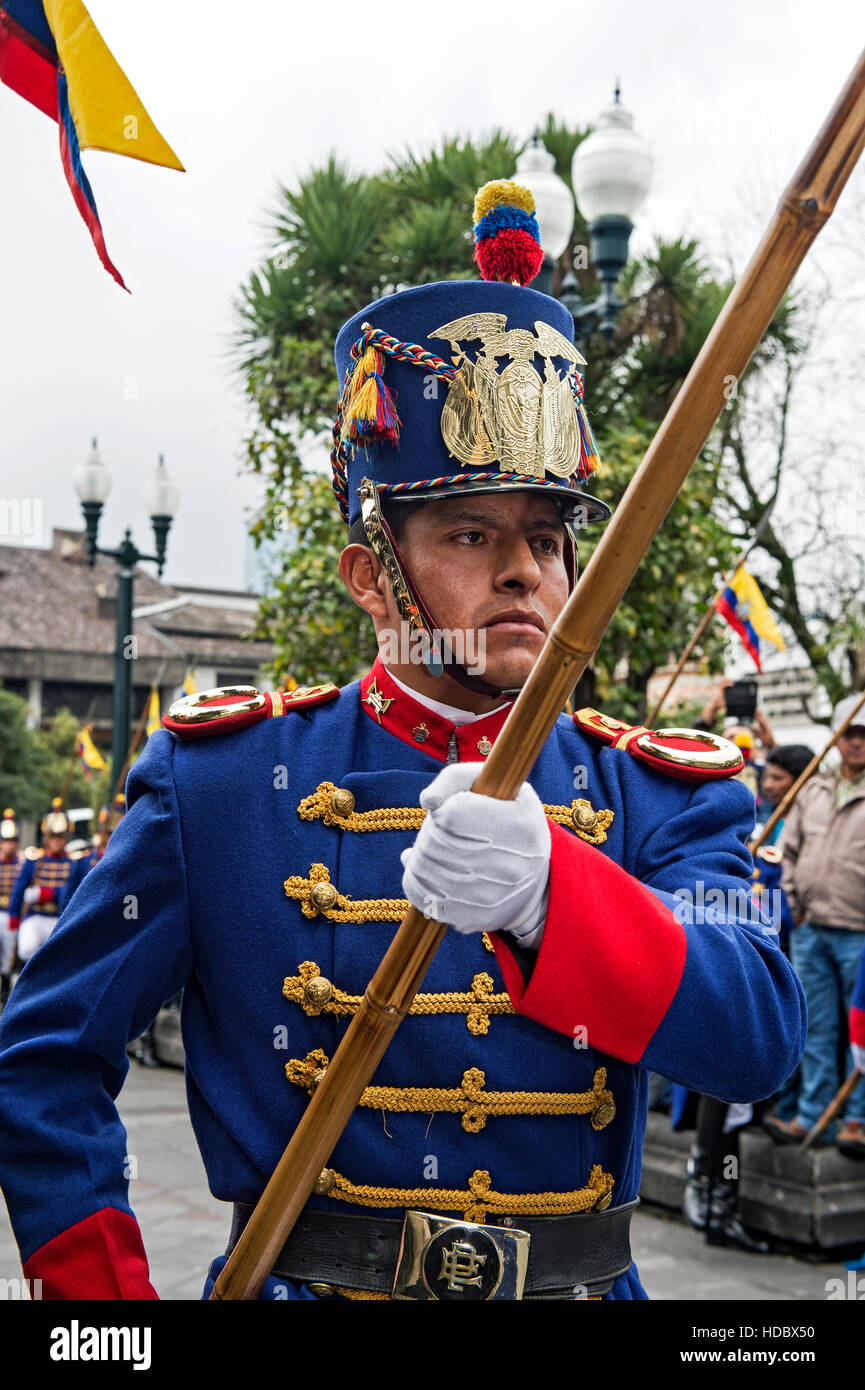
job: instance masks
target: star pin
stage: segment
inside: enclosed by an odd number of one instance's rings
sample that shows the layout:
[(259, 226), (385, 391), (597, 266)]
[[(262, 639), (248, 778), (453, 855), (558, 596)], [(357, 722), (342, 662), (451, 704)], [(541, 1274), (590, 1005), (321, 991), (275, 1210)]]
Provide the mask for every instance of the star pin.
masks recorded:
[(374, 679), (364, 700), (371, 708), (375, 714), (378, 722), (381, 726), (381, 715), (385, 713), (392, 703), (395, 697), (385, 698), (378, 689), (377, 684), (377, 678)]

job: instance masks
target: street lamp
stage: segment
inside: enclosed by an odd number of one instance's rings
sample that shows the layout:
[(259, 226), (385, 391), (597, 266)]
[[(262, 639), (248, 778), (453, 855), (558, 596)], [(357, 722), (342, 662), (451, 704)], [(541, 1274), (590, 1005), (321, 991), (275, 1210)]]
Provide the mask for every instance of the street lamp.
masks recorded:
[(515, 181), (529, 188), (534, 198), (541, 245), (544, 255), (542, 267), (533, 282), (533, 288), (551, 295), (555, 265), (570, 243), (574, 222), (575, 212), (573, 195), (564, 180), (555, 173), (555, 158), (543, 145), (540, 133), (536, 130), (529, 144), (516, 161)]
[[(572, 268), (564, 275), (558, 297), (574, 317), (576, 342), (584, 344), (597, 327), (607, 340), (612, 337), (620, 305), (614, 288), (627, 260), (632, 218), (646, 197), (653, 163), (647, 145), (633, 130), (633, 117), (621, 104), (618, 84), (612, 105), (600, 114), (594, 130), (577, 148), (572, 163), (572, 181), (578, 207), (588, 223), (591, 260), (601, 280), (601, 293), (596, 301), (584, 303)], [(529, 188), (534, 198), (544, 260), (533, 287), (551, 295), (555, 265), (572, 240), (575, 201), (566, 183), (554, 171), (555, 159), (544, 147), (538, 131), (517, 160), (515, 179)]]
[(156, 562), (160, 577), (164, 567), (168, 533), (179, 502), (179, 492), (167, 473), (162, 454), (154, 474), (145, 486), (143, 494), (154, 531), (156, 555), (148, 555), (138, 551), (127, 528), (122, 542), (116, 550), (103, 549), (97, 545), (99, 523), (103, 505), (111, 488), (111, 476), (99, 454), (97, 441), (94, 437), (89, 457), (73, 471), (74, 485), (82, 506), (86, 531), (86, 551), (89, 563), (94, 566), (97, 555), (113, 558), (118, 566), (116, 613), (116, 630), (112, 744), (112, 774), (116, 781), (125, 763), (130, 737), (132, 683), (130, 662), (133, 658), (132, 624), (134, 569), (143, 560)]
[(633, 117), (621, 104), (619, 86), (617, 82), (612, 105), (602, 112), (592, 133), (577, 147), (572, 162), (572, 181), (578, 205), (589, 226), (591, 260), (597, 268), (601, 282), (601, 294), (596, 304), (584, 305), (572, 274), (563, 281), (561, 297), (574, 316), (579, 336), (587, 338), (596, 324), (605, 338), (612, 338), (619, 304), (615, 286), (628, 258), (628, 244), (633, 225), (632, 219), (647, 195), (651, 179), (652, 159), (648, 146), (633, 129)]

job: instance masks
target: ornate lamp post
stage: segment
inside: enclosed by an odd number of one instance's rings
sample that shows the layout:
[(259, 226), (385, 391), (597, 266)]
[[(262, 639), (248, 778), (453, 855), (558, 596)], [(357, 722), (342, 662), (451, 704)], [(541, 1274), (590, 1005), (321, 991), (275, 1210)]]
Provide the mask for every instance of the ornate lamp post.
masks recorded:
[(578, 335), (585, 340), (597, 325), (604, 338), (611, 339), (620, 305), (616, 293), (616, 283), (628, 259), (628, 244), (633, 225), (632, 219), (645, 199), (650, 185), (652, 158), (647, 145), (633, 129), (633, 116), (620, 104), (620, 87), (616, 84), (613, 104), (600, 114), (594, 131), (577, 147), (572, 162), (572, 180), (578, 205), (588, 223), (591, 261), (597, 268), (601, 283), (601, 294), (595, 303), (583, 305), (573, 275), (570, 284), (563, 283), (561, 297), (574, 316)]
[(74, 486), (81, 502), (86, 528), (86, 552), (92, 567), (98, 554), (114, 559), (118, 566), (116, 612), (116, 634), (112, 742), (112, 775), (116, 779), (125, 762), (130, 738), (132, 684), (130, 663), (133, 658), (132, 624), (134, 569), (142, 561), (155, 561), (160, 577), (164, 567), (168, 533), (179, 502), (179, 492), (167, 473), (162, 454), (154, 474), (144, 488), (143, 495), (153, 526), (156, 555), (140, 553), (132, 540), (131, 529), (126, 529), (123, 541), (116, 550), (102, 549), (97, 543), (99, 523), (103, 505), (111, 488), (111, 476), (99, 454), (97, 441), (94, 437), (90, 456), (74, 470)]
[[(627, 261), (632, 219), (648, 193), (653, 161), (647, 145), (633, 130), (633, 117), (621, 104), (618, 84), (612, 105), (600, 114), (594, 131), (577, 147), (572, 164), (572, 181), (578, 205), (589, 226), (591, 263), (596, 267), (601, 283), (601, 295), (588, 305), (582, 300), (572, 268), (564, 275), (558, 297), (574, 317), (577, 341), (583, 345), (597, 327), (605, 338), (611, 339), (620, 305), (614, 288)], [(569, 187), (554, 171), (555, 158), (547, 152), (537, 131), (517, 161), (516, 180), (528, 186), (534, 197), (545, 262), (533, 286), (551, 294), (554, 266), (569, 244), (573, 232), (574, 204)]]

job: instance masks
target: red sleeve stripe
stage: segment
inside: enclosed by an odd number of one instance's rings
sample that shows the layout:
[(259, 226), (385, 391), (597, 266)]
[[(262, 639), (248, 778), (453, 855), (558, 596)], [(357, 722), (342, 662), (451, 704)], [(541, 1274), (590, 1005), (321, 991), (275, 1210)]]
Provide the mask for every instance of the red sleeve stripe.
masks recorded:
[(158, 1296), (150, 1283), (148, 1265), (138, 1225), (132, 1215), (113, 1208), (105, 1208), (70, 1227), (38, 1249), (24, 1264), (24, 1273), (27, 1279), (41, 1281), (41, 1298), (51, 1300), (156, 1300)]
[(850, 1010), (849, 1019), (849, 1025), (850, 1041), (858, 1046), (865, 1046), (865, 1010), (853, 1006)]
[(674, 998), (684, 970), (687, 940), (682, 926), (654, 894), (616, 864), (553, 823), (549, 904), (542, 944), (528, 985), (508, 948), (498, 936), (493, 937), (497, 958), (516, 1011), (554, 1030), (587, 1041), (588, 1045), (628, 1062), (638, 1062)]

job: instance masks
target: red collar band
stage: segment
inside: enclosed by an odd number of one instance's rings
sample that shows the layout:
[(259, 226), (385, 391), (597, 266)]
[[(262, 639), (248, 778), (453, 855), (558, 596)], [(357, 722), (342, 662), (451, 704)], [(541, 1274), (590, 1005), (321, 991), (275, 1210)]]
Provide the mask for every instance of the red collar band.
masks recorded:
[(451, 740), (455, 739), (459, 761), (484, 761), (506, 721), (510, 706), (497, 710), (461, 726), (457, 726), (406, 693), (391, 677), (380, 659), (376, 659), (372, 669), (361, 681), (360, 698), (362, 708), (380, 727), (413, 747), (420, 749), (439, 762), (446, 763)]

